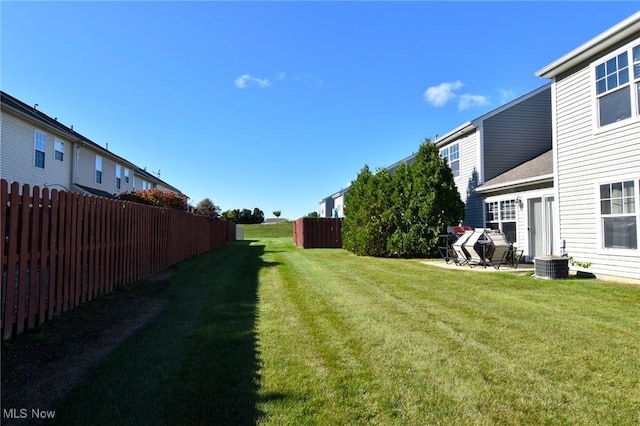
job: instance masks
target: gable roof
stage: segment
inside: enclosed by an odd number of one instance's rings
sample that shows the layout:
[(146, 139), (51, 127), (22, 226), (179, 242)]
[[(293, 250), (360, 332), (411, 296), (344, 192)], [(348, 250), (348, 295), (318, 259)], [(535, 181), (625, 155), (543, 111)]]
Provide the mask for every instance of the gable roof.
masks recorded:
[(536, 183), (553, 182), (553, 155), (552, 150), (550, 150), (520, 165), (515, 167), (475, 188), (475, 192), (483, 193), (508, 188), (516, 188)]
[(583, 44), (540, 70), (534, 74), (543, 78), (552, 78), (561, 74), (599, 54), (604, 52), (627, 38), (640, 33), (640, 12), (637, 12), (609, 29)]

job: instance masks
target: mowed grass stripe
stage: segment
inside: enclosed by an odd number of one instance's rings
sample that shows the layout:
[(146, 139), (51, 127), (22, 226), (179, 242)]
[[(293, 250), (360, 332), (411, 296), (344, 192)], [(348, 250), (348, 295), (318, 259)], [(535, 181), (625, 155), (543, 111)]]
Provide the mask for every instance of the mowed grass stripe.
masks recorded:
[(169, 286), (173, 299), (165, 312), (106, 359), (87, 384), (58, 409), (60, 424), (198, 424), (331, 425), (354, 424), (415, 425), (578, 424), (626, 425), (640, 422), (640, 288), (585, 280), (544, 281), (525, 276), (480, 273), (464, 268), (449, 270), (427, 266), (417, 260), (361, 258), (345, 251), (324, 249), (304, 250), (294, 247), (284, 227), (257, 227), (262, 237), (229, 245), (218, 251), (184, 263)]
[[(351, 337), (339, 313), (326, 305), (324, 301), (336, 299), (317, 292), (320, 288), (313, 289), (314, 277), (322, 274), (322, 268), (305, 256), (301, 256), (299, 251), (284, 253), (278, 253), (273, 257), (282, 263), (278, 276), (279, 292), (274, 296), (273, 286), (264, 286), (264, 293), (268, 293), (280, 300), (286, 300), (291, 309), (285, 317), (296, 318), (290, 322), (296, 327), (284, 333), (295, 333), (301, 338), (292, 344), (297, 350), (290, 356), (295, 359), (302, 353), (306, 353), (304, 363), (316, 374), (309, 379), (323, 384), (323, 391), (319, 402), (322, 415), (314, 420), (327, 419), (327, 413), (344, 413), (333, 419), (337, 423), (369, 421), (376, 412), (368, 406), (378, 402), (369, 400), (369, 394), (375, 378), (367, 368), (360, 339)], [(300, 265), (308, 271), (302, 277), (292, 265)], [(313, 401), (306, 401), (308, 410), (313, 410)], [(315, 417), (310, 413), (310, 420)]]
[[(348, 319), (355, 317), (368, 323), (377, 316), (377, 320), (366, 328), (354, 323), (339, 324), (336, 320), (332, 321), (333, 331), (329, 327), (325, 341), (349, 342), (352, 347), (342, 350), (347, 352), (359, 347), (367, 346), (366, 357), (362, 349), (356, 350), (354, 358), (368, 365), (368, 369), (376, 372), (376, 377), (383, 377), (391, 371), (401, 382), (416, 375), (415, 363), (412, 356), (420, 346), (413, 344), (411, 339), (406, 339), (407, 331), (399, 329), (387, 330), (383, 333), (377, 333), (390, 323), (403, 325), (410, 328), (409, 319), (415, 317), (413, 312), (405, 313), (401, 319), (389, 318), (383, 307), (372, 304), (370, 300), (358, 296), (367, 285), (378, 289), (378, 283), (367, 282), (351, 274), (346, 278), (335, 273), (332, 278), (338, 285), (323, 285), (308, 299), (310, 322), (323, 323), (327, 316), (337, 318), (338, 314), (331, 311), (342, 312), (341, 317)], [(375, 391), (375, 386), (369, 386), (367, 392), (374, 400), (387, 401), (391, 410), (387, 410), (386, 417), (415, 419), (422, 407), (413, 403), (404, 408), (402, 404), (413, 399), (415, 403), (421, 403), (422, 393), (405, 394), (395, 380), (385, 380), (387, 389), (382, 393)], [(318, 281), (308, 277), (328, 276), (326, 267), (318, 263), (302, 262), (296, 258), (295, 266), (303, 265), (307, 278), (300, 281), (300, 287), (311, 287)], [(390, 364), (389, 360), (396, 360), (402, 354), (410, 355), (406, 362)], [(340, 307), (330, 302), (349, 299), (350, 303)], [(424, 381), (432, 385), (437, 383), (436, 377), (428, 376)], [(447, 399), (448, 395), (441, 393), (433, 395), (436, 400)], [(356, 282), (357, 286), (350, 289), (352, 293), (345, 293), (349, 287), (348, 282)], [(428, 355), (428, 348), (423, 345), (422, 355)], [(335, 297), (326, 297), (327, 291), (333, 292)], [(353, 377), (358, 375), (351, 370), (347, 370)], [(357, 421), (359, 418), (351, 418), (350, 421)], [(324, 319), (322, 321), (315, 319), (319, 317)], [(366, 330), (369, 334), (363, 335)], [(329, 302), (323, 303), (323, 299)]]
[[(438, 362), (443, 363), (450, 376), (433, 398), (451, 399), (444, 412), (460, 409), (468, 414), (466, 418), (485, 419), (486, 423), (532, 415), (530, 411), (540, 411), (543, 421), (550, 411), (578, 402), (588, 393), (579, 380), (557, 387), (555, 376), (568, 365), (566, 358), (585, 335), (581, 327), (573, 328), (570, 320), (562, 321), (562, 309), (553, 308), (560, 326), (549, 327), (548, 304), (553, 305), (553, 294), (544, 302), (530, 303), (526, 297), (531, 291), (546, 292), (545, 287), (553, 285), (526, 277), (501, 276), (495, 284), (496, 276), (468, 272), (460, 279), (460, 271), (448, 271), (449, 279), (442, 279), (446, 274), (436, 273), (441, 279), (434, 281), (427, 271), (421, 280), (414, 270), (428, 271), (429, 267), (409, 261), (356, 258), (363, 266), (371, 261), (373, 273), (367, 268), (356, 268), (347, 264), (337, 267), (326, 260), (339, 256), (351, 256), (339, 251), (331, 255), (312, 250), (304, 251), (306, 262), (292, 262), (306, 272), (301, 282), (309, 288), (317, 288), (309, 304), (316, 303), (315, 312), (331, 309), (341, 312), (349, 324), (335, 329), (347, 332), (351, 339), (359, 335), (370, 341), (386, 341), (385, 352), (395, 350), (412, 361), (414, 378), (427, 377), (432, 384), (439, 381)], [(507, 406), (495, 403), (495, 392), (499, 390), (520, 403)], [(377, 354), (381, 369), (398, 369), (398, 361), (395, 365), (383, 362), (387, 356)], [(588, 419), (597, 410), (585, 403), (583, 418)], [(501, 285), (508, 295), (504, 300), (496, 300), (496, 291)], [(560, 354), (550, 353), (551, 363), (540, 360), (552, 348)], [(480, 415), (464, 404), (473, 399)], [(359, 325), (373, 323), (375, 330), (362, 330)], [(390, 331), (381, 326), (386, 321), (393, 323), (395, 328)], [(521, 399), (521, 389), (529, 390), (529, 398)], [(567, 327), (577, 333), (574, 339), (570, 332), (567, 345)], [(313, 279), (327, 274), (331, 276), (332, 280)], [(390, 359), (397, 360), (403, 356), (394, 354)], [(486, 294), (494, 297), (483, 303)], [(374, 350), (368, 358), (377, 358)], [(414, 358), (425, 357), (422, 363)]]

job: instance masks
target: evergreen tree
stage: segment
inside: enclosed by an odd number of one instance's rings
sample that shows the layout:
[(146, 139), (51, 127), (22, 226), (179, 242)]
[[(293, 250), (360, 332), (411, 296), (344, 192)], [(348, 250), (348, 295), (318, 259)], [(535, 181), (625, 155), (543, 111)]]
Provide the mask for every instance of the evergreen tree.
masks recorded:
[(418, 257), (436, 254), (437, 239), (443, 225), (457, 223), (464, 217), (464, 205), (456, 188), (450, 168), (440, 156), (437, 147), (427, 140), (421, 146), (413, 163), (400, 165), (392, 176), (385, 168), (374, 174), (365, 166), (350, 187), (345, 199), (345, 219), (343, 225), (343, 247), (360, 255)]

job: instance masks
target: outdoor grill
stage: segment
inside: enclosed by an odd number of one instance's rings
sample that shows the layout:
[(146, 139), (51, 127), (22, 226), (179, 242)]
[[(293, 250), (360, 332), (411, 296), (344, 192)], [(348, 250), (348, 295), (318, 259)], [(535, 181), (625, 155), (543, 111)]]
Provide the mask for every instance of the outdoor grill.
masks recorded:
[(458, 256), (463, 256), (470, 263), (486, 265), (500, 263), (504, 262), (506, 255), (511, 249), (511, 245), (499, 231), (481, 228), (477, 228), (473, 230), (465, 232), (453, 245)]

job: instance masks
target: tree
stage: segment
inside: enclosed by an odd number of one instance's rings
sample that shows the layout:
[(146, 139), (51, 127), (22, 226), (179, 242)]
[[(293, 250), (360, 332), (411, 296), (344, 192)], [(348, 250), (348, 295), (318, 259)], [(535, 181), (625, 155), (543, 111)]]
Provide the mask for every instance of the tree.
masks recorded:
[(208, 198), (205, 198), (198, 203), (195, 209), (196, 214), (213, 218), (220, 218), (220, 208), (214, 205), (212, 201)]
[(264, 221), (264, 212), (258, 208), (256, 206), (253, 210), (251, 217), (252, 222), (250, 223), (263, 223)]
[(314, 211), (305, 215), (304, 218), (317, 218), (319, 217), (319, 213), (315, 211)]
[(390, 210), (388, 206), (390, 201), (388, 192), (391, 188), (391, 174), (384, 168), (373, 174), (370, 170), (366, 164), (350, 187), (345, 197), (345, 219), (343, 223), (343, 247), (359, 255), (388, 256), (386, 245), (390, 231), (389, 227), (394, 223), (388, 218)]
[(460, 223), (464, 216), (464, 205), (456, 188), (451, 169), (441, 157), (438, 148), (427, 140), (420, 148), (413, 163), (409, 166), (406, 174), (396, 172), (394, 186), (398, 192), (401, 188), (403, 195), (397, 194), (394, 200), (394, 207), (396, 228), (395, 233), (390, 239), (389, 252), (405, 257), (422, 256), (435, 254), (438, 236), (441, 232), (443, 225)]
[(279, 210), (275, 210), (274, 212), (273, 210), (273, 215), (277, 218), (279, 218), (281, 214), (281, 211)]
[(398, 167), (393, 176), (384, 168), (373, 175), (366, 165), (349, 188), (345, 198), (345, 219), (343, 223), (343, 247), (360, 255), (385, 256), (420, 257), (434, 254), (437, 249), (437, 239), (443, 225), (460, 222), (464, 215), (464, 205), (456, 188), (450, 168), (440, 156), (436, 146), (427, 140), (420, 147), (414, 162), (410, 165), (405, 164)]
[(264, 212), (256, 207), (252, 211), (246, 208), (242, 209), (228, 210), (222, 213), (222, 217), (227, 220), (239, 224), (247, 224), (264, 223)]
[(230, 222), (237, 223), (238, 223), (238, 216), (239, 212), (236, 208), (235, 210), (229, 210), (225, 211), (222, 215), (223, 219), (224, 219)]

